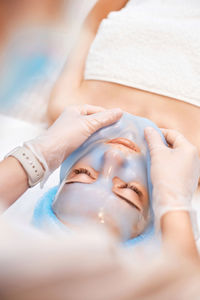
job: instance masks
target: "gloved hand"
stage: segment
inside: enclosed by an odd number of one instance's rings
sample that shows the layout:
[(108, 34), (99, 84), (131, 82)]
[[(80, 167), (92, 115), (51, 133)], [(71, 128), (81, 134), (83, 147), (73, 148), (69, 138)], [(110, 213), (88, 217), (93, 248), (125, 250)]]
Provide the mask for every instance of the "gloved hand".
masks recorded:
[(59, 167), (64, 160), (77, 148), (84, 142), (95, 132), (101, 128), (112, 124), (120, 119), (122, 115), (122, 112), (119, 108), (115, 109), (106, 110), (100, 107), (88, 105), (83, 105), (81, 106), (72, 106), (68, 107), (48, 130), (43, 134), (37, 138), (33, 140), (27, 142), (23, 145), (30, 149), (45, 168), (45, 180), (48, 178), (49, 174)]
[(197, 188), (200, 175), (200, 161), (197, 149), (185, 139), (183, 135), (176, 131), (164, 129), (162, 131), (166, 140), (170, 147), (166, 146), (163, 142), (159, 133), (152, 128), (145, 128), (145, 137), (149, 147), (151, 158), (151, 176), (153, 187), (153, 206), (155, 217), (159, 221), (164, 214), (170, 211), (177, 210), (184, 210), (191, 211), (191, 201), (194, 193)]

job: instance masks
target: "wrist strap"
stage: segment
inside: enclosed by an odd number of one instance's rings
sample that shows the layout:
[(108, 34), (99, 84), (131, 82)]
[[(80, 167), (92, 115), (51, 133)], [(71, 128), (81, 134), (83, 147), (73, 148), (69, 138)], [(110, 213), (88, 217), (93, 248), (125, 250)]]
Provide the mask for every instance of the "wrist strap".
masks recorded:
[(40, 182), (44, 176), (45, 171), (40, 163), (31, 151), (25, 147), (18, 147), (14, 149), (9, 153), (5, 156), (7, 157), (11, 156), (16, 158), (20, 163), (24, 169), (27, 174), (29, 187), (33, 187), (34, 186)]

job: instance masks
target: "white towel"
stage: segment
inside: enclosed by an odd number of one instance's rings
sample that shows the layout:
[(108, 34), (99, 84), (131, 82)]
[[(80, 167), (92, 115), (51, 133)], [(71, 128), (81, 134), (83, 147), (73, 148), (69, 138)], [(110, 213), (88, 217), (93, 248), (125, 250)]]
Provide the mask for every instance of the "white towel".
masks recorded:
[(110, 13), (108, 17), (102, 21), (95, 39), (90, 49), (86, 64), (85, 75), (85, 80), (100, 80), (117, 83), (127, 86), (140, 89), (175, 98), (200, 107), (200, 4), (199, 0), (130, 0), (125, 8), (120, 11)]

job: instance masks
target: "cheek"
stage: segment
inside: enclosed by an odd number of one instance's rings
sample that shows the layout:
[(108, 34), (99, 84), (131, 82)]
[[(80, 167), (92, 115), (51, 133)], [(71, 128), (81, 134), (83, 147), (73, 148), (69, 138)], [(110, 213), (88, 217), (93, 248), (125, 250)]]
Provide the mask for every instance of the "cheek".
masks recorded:
[(73, 183), (74, 184), (65, 185), (56, 202), (54, 203), (53, 208), (54, 212), (55, 212), (61, 216), (78, 215), (94, 213), (96, 213), (99, 209), (103, 203), (100, 199), (94, 199), (96, 198), (90, 196), (87, 192), (87, 184)]
[(115, 228), (115, 231), (120, 233), (121, 239), (124, 241), (129, 239), (138, 235), (142, 232), (144, 222), (141, 214), (133, 207), (125, 201), (116, 197), (114, 197), (112, 193), (110, 194), (102, 189), (101, 190), (97, 188), (93, 189), (89, 186), (80, 184), (65, 185), (63, 189), (59, 197), (53, 206), (53, 210), (56, 215), (63, 221), (69, 223), (73, 221), (73, 217), (77, 218), (77, 217), (81, 220), (85, 220), (82, 218), (95, 218), (100, 224), (103, 220), (104, 225), (109, 227)]
[(125, 203), (121, 203), (120, 206), (119, 211), (121, 212), (120, 217), (120, 223), (122, 234), (126, 240), (133, 238), (143, 233), (145, 231), (144, 230), (148, 224), (148, 221), (147, 214), (145, 218), (145, 213), (142, 214), (135, 209), (131, 207), (128, 203), (124, 202)]
[(121, 236), (124, 241), (137, 236), (142, 233), (147, 224), (147, 223), (144, 217), (140, 212), (125, 201), (120, 199), (115, 199), (115, 203), (111, 201), (105, 208), (106, 213), (111, 216), (112, 220), (116, 223), (119, 229)]

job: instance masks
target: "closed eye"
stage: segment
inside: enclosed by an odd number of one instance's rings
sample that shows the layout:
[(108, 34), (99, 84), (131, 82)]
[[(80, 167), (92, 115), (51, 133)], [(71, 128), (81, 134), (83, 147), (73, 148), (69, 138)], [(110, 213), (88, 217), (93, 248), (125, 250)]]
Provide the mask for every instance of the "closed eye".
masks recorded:
[(124, 197), (120, 194), (116, 194), (119, 195), (117, 196), (124, 200), (130, 205), (137, 209), (137, 210), (141, 211), (140, 207), (136, 205), (131, 201), (128, 199), (126, 198), (128, 197)]
[(143, 211), (143, 207), (142, 200), (143, 194), (141, 190), (137, 187), (138, 186), (133, 184), (135, 183), (126, 183), (122, 182), (113, 186), (113, 192), (118, 196), (137, 209), (142, 212)]
[(122, 185), (121, 188), (127, 188), (133, 190), (140, 198), (143, 194), (142, 193), (135, 185), (131, 184), (127, 183), (129, 184), (125, 183), (127, 184)]
[(66, 183), (75, 183), (73, 182), (85, 183), (89, 184), (94, 182), (98, 177), (98, 172), (93, 169), (94, 168), (86, 167), (88, 168), (82, 167), (78, 168), (79, 167), (72, 169), (72, 170), (68, 175), (66, 181)]
[(88, 169), (84, 168), (78, 168), (80, 169), (75, 169), (74, 168), (73, 173), (77, 175), (80, 174), (85, 174), (93, 179), (95, 179), (92, 175), (90, 171)]

